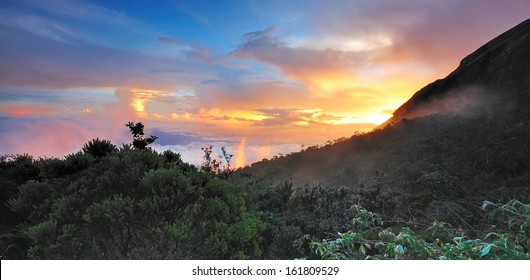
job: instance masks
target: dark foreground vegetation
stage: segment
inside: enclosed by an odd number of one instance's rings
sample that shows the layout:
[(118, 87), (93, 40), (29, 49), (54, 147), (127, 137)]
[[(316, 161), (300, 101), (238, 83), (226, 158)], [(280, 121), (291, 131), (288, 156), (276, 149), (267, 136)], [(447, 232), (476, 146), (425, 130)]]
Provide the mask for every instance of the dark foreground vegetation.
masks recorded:
[(179, 154), (169, 151), (160, 154), (148, 147), (157, 137), (143, 138), (143, 125), (128, 123), (134, 143), (118, 148), (108, 141), (95, 139), (86, 144), (80, 152), (68, 155), (63, 159), (34, 159), (28, 155), (3, 156), (0, 162), (2, 202), (1, 241), (2, 259), (207, 259), (235, 259), (256, 258), (260, 256), (259, 235), (263, 227), (262, 223), (246, 211), (241, 188), (212, 176), (182, 161)]
[[(493, 202), (479, 202), (488, 191), (476, 196), (466, 195), (460, 178), (439, 169), (423, 173), (410, 189), (389, 188), (383, 174), (376, 174), (373, 182), (355, 187), (314, 185), (295, 187), (288, 181), (277, 184), (262, 184), (239, 171), (235, 174), (211, 159), (211, 148), (205, 150), (205, 164), (198, 168), (182, 161), (179, 154), (169, 151), (159, 153), (148, 147), (157, 137), (143, 137), (143, 125), (128, 123), (134, 142), (119, 148), (106, 140), (95, 139), (85, 144), (82, 150), (61, 159), (53, 158), (35, 159), (28, 155), (3, 156), (0, 161), (1, 221), (1, 259), (291, 259), (296, 258), (319, 259), (530, 259), (530, 207), (527, 189), (521, 188), (519, 193), (507, 191), (496, 192)], [(358, 135), (349, 141), (369, 141), (371, 135)], [(512, 168), (503, 171), (515, 177), (517, 170)], [(246, 183), (234, 183), (242, 176), (247, 179)], [(460, 166), (465, 174), (468, 162), (463, 162)], [(496, 171), (494, 166), (480, 169)], [(522, 201), (509, 200), (510, 195)], [(232, 158), (224, 152), (225, 159)]]
[[(255, 197), (258, 189), (265, 193), (259, 198), (250, 198), (249, 208), (261, 214), (260, 218), (268, 224), (277, 225), (277, 234), (270, 243), (280, 242), (282, 234), (290, 237), (305, 235), (306, 239), (297, 239), (299, 245), (309, 241), (309, 248), (301, 246), (299, 255), (293, 250), (280, 255), (293, 257), (318, 255), (324, 258), (462, 258), (529, 258), (530, 240), (530, 133), (530, 118), (526, 109), (512, 109), (492, 112), (475, 112), (439, 114), (411, 120), (406, 120), (372, 133), (357, 135), (332, 145), (304, 151), (270, 161), (264, 161), (236, 172), (237, 181)], [(284, 174), (295, 174), (300, 171), (322, 178), (326, 183), (294, 186), (290, 197), (281, 185), (275, 190), (285, 193), (274, 200), (276, 194), (270, 187), (274, 180), (291, 179)], [(300, 184), (301, 177), (293, 177), (291, 182)], [(275, 248), (289, 248), (286, 243)], [(283, 197), (282, 203), (273, 203)], [(278, 257), (273, 251), (270, 257)]]

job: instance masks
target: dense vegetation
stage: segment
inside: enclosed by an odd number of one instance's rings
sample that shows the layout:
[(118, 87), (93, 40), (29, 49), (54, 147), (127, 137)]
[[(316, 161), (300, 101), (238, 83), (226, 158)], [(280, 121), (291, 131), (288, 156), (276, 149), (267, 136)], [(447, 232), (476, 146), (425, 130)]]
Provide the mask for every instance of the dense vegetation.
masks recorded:
[(391, 228), (384, 228), (384, 221), (382, 217), (355, 204), (351, 209), (353, 213), (352, 228), (344, 233), (339, 233), (336, 239), (323, 240), (322, 242), (313, 242), (311, 246), (315, 253), (325, 259), (473, 259), (530, 259), (529, 249), (530, 243), (530, 237), (527, 233), (530, 229), (530, 204), (523, 204), (515, 199), (503, 205), (497, 205), (488, 201), (484, 202), (482, 208), (495, 207), (489, 216), (501, 227), (484, 235), (481, 239), (473, 239), (466, 236), (461, 232), (456, 232), (445, 222), (435, 222), (420, 236), (408, 227), (403, 227), (397, 232)]
[(170, 151), (160, 154), (146, 147), (145, 139), (137, 136), (144, 133), (134, 133), (132, 128), (135, 146), (125, 145), (119, 149), (108, 141), (96, 139), (86, 144), (81, 152), (68, 155), (63, 159), (34, 159), (28, 155), (5, 156), (1, 158), (2, 198), (2, 258), (65, 259), (235, 259), (258, 258), (261, 254), (258, 241), (264, 224), (248, 213), (244, 204), (242, 188), (216, 178), (182, 161), (179, 155)]
[[(133, 143), (119, 148), (107, 140), (93, 139), (78, 152), (62, 158), (33, 158), (28, 155), (8, 155), (0, 157), (1, 227), (0, 247), (2, 259), (289, 259), (297, 258), (316, 259), (460, 259), (465, 258), (488, 259), (529, 259), (530, 239), (530, 210), (528, 185), (524, 178), (528, 175), (528, 129), (526, 123), (510, 126), (492, 123), (483, 126), (477, 119), (457, 116), (437, 116), (409, 121), (369, 134), (362, 134), (319, 149), (313, 149), (275, 160), (280, 165), (292, 159), (313, 157), (326, 172), (328, 167), (319, 156), (345, 147), (372, 159), (366, 166), (360, 156), (357, 162), (340, 165), (353, 179), (363, 172), (372, 172), (372, 178), (356, 184), (318, 184), (297, 186), (290, 180), (272, 183), (243, 169), (233, 172), (229, 165), (231, 157), (223, 148), (224, 163), (212, 159), (212, 148), (205, 148), (205, 163), (198, 168), (182, 161), (179, 154), (171, 151), (159, 153), (149, 148), (157, 137), (143, 137), (143, 124), (127, 124), (133, 135)], [(385, 159), (385, 163), (374, 161), (374, 153)], [(385, 172), (376, 171), (377, 162)]]
[[(331, 238), (335, 241), (337, 232), (347, 233), (351, 228), (351, 220), (356, 215), (350, 212), (352, 205), (358, 205), (385, 218), (385, 226), (397, 236), (405, 227), (421, 239), (433, 246), (429, 230), (441, 225), (450, 233), (444, 241), (447, 249), (452, 238), (464, 238), (471, 240), (482, 240), (483, 244), (494, 244), (493, 234), (499, 228), (503, 228), (502, 221), (493, 220), (482, 207), (483, 201), (491, 201), (497, 205), (503, 205), (514, 199), (527, 206), (530, 202), (530, 141), (530, 117), (526, 109), (498, 110), (443, 114), (403, 121), (392, 126), (367, 134), (358, 134), (336, 143), (257, 163), (236, 173), (238, 182), (248, 189), (265, 189), (281, 180), (293, 182), (293, 193), (282, 215), (287, 225), (301, 230), (310, 242)], [(518, 238), (521, 251), (527, 254), (530, 247), (528, 230), (515, 232), (511, 228), (502, 233), (503, 237)], [(439, 250), (429, 255), (408, 255), (401, 258), (449, 258)], [(313, 255), (317, 251), (306, 248), (299, 254), (310, 257), (330, 257), (322, 254)], [(324, 183), (303, 185), (304, 181), (319, 177)], [(368, 230), (378, 233), (385, 229), (379, 225)], [(365, 258), (370, 254), (386, 256), (380, 252), (371, 251), (361, 257)], [(529, 219), (528, 212), (513, 219)], [(487, 258), (476, 254), (468, 256), (474, 258)], [(522, 239), (518, 234), (523, 234), (527, 239)], [(508, 256), (494, 255), (500, 259)], [(347, 256), (354, 259), (362, 256)]]
[[(530, 170), (530, 130), (530, 116), (526, 107), (523, 111), (512, 111), (492, 114), (467, 112), (465, 116), (459, 113), (441, 114), (415, 119), (403, 119), (396, 125), (365, 134), (361, 133), (340, 141), (320, 147), (311, 147), (303, 151), (286, 156), (281, 156), (274, 160), (262, 160), (241, 171), (255, 176), (249, 179), (275, 184), (284, 180), (292, 180), (297, 187), (321, 182), (327, 185), (343, 185), (353, 187), (380, 179), (385, 183), (400, 188), (412, 186), (424, 175), (430, 172), (442, 172), (458, 178), (459, 182), (473, 188), (496, 188), (500, 185), (511, 185), (525, 187), (524, 181)], [(376, 172), (382, 175), (376, 177)]]

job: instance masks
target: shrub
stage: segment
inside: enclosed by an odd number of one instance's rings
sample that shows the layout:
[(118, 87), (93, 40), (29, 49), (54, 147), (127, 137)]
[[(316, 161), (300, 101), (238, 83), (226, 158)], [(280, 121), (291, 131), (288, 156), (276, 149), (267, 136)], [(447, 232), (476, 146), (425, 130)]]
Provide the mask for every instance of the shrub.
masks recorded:
[(94, 139), (83, 145), (82, 152), (84, 153), (92, 156), (96, 158), (100, 158), (109, 155), (113, 152), (117, 151), (117, 147), (108, 140), (101, 140), (98, 138)]
[[(489, 216), (493, 219), (502, 216), (508, 231), (502, 232), (492, 232), (485, 234), (482, 239), (470, 239), (463, 235), (453, 236), (450, 242), (445, 242), (437, 237), (431, 242), (426, 241), (408, 227), (404, 227), (397, 231), (390, 228), (383, 228), (384, 222), (382, 217), (359, 206), (355, 205), (351, 209), (353, 215), (352, 228), (346, 232), (338, 234), (337, 238), (311, 242), (311, 247), (317, 255), (324, 259), (530, 259), (528, 228), (530, 224), (530, 204), (526, 204), (513, 200), (505, 204), (500, 205), (485, 201), (483, 209), (494, 207)], [(436, 222), (427, 230), (432, 234), (438, 234), (442, 231), (444, 239), (448, 237), (447, 224)]]

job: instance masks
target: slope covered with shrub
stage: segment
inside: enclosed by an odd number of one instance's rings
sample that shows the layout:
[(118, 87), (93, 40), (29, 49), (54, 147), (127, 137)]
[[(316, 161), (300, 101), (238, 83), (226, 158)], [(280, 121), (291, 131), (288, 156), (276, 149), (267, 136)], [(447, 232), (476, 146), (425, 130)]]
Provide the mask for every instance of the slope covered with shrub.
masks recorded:
[[(93, 139), (80, 151), (63, 158), (35, 159), (28, 155), (2, 156), (0, 163), (2, 202), (1, 244), (2, 259), (216, 259), (373, 258), (394, 259), (451, 258), (528, 258), (529, 240), (528, 192), (505, 192), (498, 189), (471, 195), (460, 188), (463, 183), (460, 178), (443, 171), (434, 171), (423, 174), (411, 187), (402, 189), (388, 186), (388, 175), (376, 173), (374, 182), (353, 187), (318, 184), (298, 187), (287, 181), (277, 185), (266, 185), (258, 181), (251, 184), (233, 184), (235, 178), (231, 172), (216, 173), (206, 168), (198, 168), (182, 161), (179, 154), (169, 151), (160, 153), (148, 148), (135, 148), (128, 145), (118, 148), (106, 140)], [(492, 194), (494, 199), (483, 205), (479, 200)], [(506, 204), (509, 196), (520, 200)], [(495, 208), (490, 215), (482, 208)]]
[(530, 229), (530, 204), (524, 204), (516, 200), (500, 205), (485, 201), (482, 208), (494, 208), (488, 215), (499, 228), (491, 228), (492, 232), (480, 233), (481, 238), (470, 238), (462, 231), (455, 231), (449, 224), (442, 222), (435, 222), (425, 231), (420, 235), (408, 227), (403, 227), (398, 230), (385, 226), (384, 219), (379, 215), (369, 211), (358, 205), (354, 205), (351, 209), (353, 217), (351, 227), (348, 231), (337, 234), (336, 238), (312, 242), (311, 247), (316, 255), (324, 259), (438, 259), (447, 260), (470, 259), (494, 259), (530, 260), (530, 237), (528, 233)]
[(264, 225), (246, 211), (241, 187), (213, 177), (182, 161), (179, 155), (170, 151), (160, 154), (150, 149), (136, 148), (126, 145), (119, 149), (107, 141), (96, 139), (86, 144), (81, 152), (68, 155), (63, 159), (34, 159), (29, 155), (4, 156), (1, 160), (2, 195), (4, 205), (2, 219), (2, 258), (61, 259), (246, 259), (260, 256), (258, 241)]

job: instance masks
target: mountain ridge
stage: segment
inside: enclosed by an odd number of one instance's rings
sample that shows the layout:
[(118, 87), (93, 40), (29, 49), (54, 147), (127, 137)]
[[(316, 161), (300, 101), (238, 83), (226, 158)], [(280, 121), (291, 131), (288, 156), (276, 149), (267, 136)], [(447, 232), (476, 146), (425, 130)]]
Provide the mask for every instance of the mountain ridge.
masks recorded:
[(447, 97), (456, 89), (470, 85), (504, 90), (509, 89), (513, 92), (512, 96), (520, 97), (519, 91), (528, 91), (530, 87), (530, 54), (530, 18), (496, 37), (462, 59), (458, 67), (444, 78), (435, 81), (427, 85), (418, 91), (406, 102), (396, 110), (391, 118), (380, 127), (394, 124), (402, 119), (415, 117), (414, 112), (423, 105), (434, 102)]
[[(264, 184), (275, 184), (287, 180), (299, 187), (308, 184), (342, 185), (356, 187), (379, 179), (377, 174), (386, 174), (386, 184), (401, 188), (411, 184), (429, 172), (446, 172), (471, 186), (479, 186), (478, 177), (483, 176), (496, 184), (486, 183), (492, 188), (509, 185), (508, 180), (530, 173), (530, 168), (523, 155), (530, 153), (529, 141), (530, 135), (530, 40), (530, 20), (526, 20), (490, 41), (464, 58), (456, 69), (444, 78), (429, 84), (417, 92), (395, 112), (393, 117), (377, 129), (367, 134), (355, 135), (348, 139), (334, 144), (252, 164), (236, 173), (241, 182), (248, 182), (247, 175)], [(483, 164), (484, 170), (476, 169)]]

